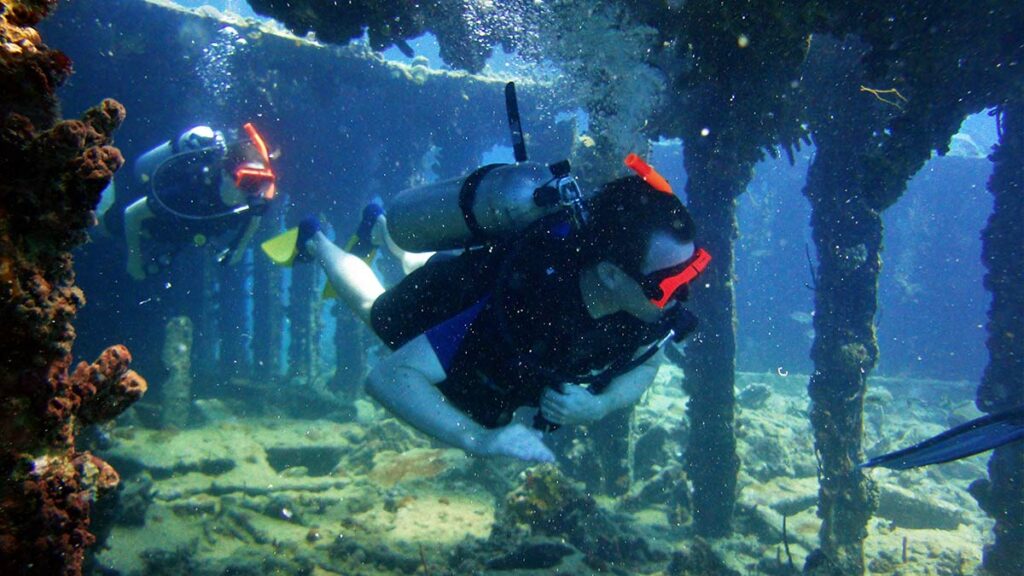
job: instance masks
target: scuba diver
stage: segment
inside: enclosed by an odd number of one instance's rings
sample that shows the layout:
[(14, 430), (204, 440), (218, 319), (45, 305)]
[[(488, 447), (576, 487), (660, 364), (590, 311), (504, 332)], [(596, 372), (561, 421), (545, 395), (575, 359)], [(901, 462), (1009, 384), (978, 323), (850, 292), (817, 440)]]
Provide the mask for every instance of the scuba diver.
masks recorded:
[(134, 280), (142, 280), (168, 266), (175, 253), (187, 246), (217, 245), (217, 262), (234, 265), (238, 262), (259, 225), (261, 217), (276, 191), (276, 180), (266, 143), (251, 122), (243, 126), (244, 136), (216, 131), (207, 126), (197, 126), (141, 155), (134, 163), (134, 184), (143, 188), (145, 194), (122, 210), (107, 210), (106, 230), (123, 230), (127, 247), (127, 271)]
[[(315, 260), (325, 270), (332, 289), (394, 352), (376, 365), (366, 381), (367, 392), (397, 417), (430, 436), (474, 455), (511, 457), (529, 461), (553, 461), (555, 456), (542, 440), (542, 432), (563, 425), (588, 424), (635, 404), (653, 381), (658, 365), (654, 356), (668, 340), (681, 340), (696, 328), (696, 318), (683, 307), (688, 285), (706, 268), (711, 256), (694, 245), (696, 230), (690, 214), (665, 180), (634, 154), (626, 161), (637, 174), (608, 182), (597, 194), (585, 199), (566, 161), (548, 166), (526, 161), (512, 84), (505, 87), (517, 163), (482, 166), (468, 176), (402, 191), (386, 209), (368, 207), (349, 251), (333, 244), (321, 230), (315, 217), (306, 217), (297, 229), (264, 243), (264, 250), (278, 264)], [(440, 250), (387, 292), (363, 258), (367, 246), (396, 246), (404, 264), (428, 251)], [(515, 409), (526, 406), (537, 408), (532, 429), (511, 420)]]
[(943, 463), (961, 459), (1017, 441), (1024, 439), (1024, 405), (1019, 405), (1004, 411), (986, 415), (959, 425), (931, 438), (904, 449), (870, 459), (859, 466), (864, 467), (882, 467), (899, 470), (914, 468), (927, 465)]

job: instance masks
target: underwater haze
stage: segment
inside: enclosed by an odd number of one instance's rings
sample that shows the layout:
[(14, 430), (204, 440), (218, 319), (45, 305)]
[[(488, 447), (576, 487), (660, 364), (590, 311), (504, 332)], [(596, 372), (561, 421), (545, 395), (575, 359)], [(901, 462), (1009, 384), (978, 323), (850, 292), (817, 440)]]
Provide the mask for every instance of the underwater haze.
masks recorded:
[[(834, 30), (809, 33), (789, 45), (756, 27), (734, 33), (744, 9), (752, 19), (788, 18), (789, 2), (756, 7), (702, 2), (446, 2), (427, 4), (257, 1), (79, 0), (61, 3), (38, 27), (44, 42), (70, 56), (75, 73), (58, 91), (63, 116), (76, 118), (106, 97), (118, 100), (128, 112), (113, 141), (126, 160), (102, 198), (87, 242), (73, 251), (76, 280), (88, 302), (75, 319), (75, 359), (93, 360), (111, 343), (125, 343), (150, 389), (118, 419), (83, 430), (77, 441), (119, 471), (120, 487), (94, 503), (85, 573), (98, 575), (223, 574), (849, 574), (902, 575), (1017, 574), (1014, 561), (1001, 561), (990, 511), (988, 453), (913, 470), (861, 469), (858, 461), (915, 444), (957, 425), (1011, 406), (1017, 380), (997, 402), (978, 388), (997, 374), (990, 351), (994, 277), (983, 259), (1010, 253), (1018, 236), (983, 233), (996, 212), (993, 151), (1009, 126), (994, 103), (970, 110), (917, 103), (946, 93), (921, 89), (910, 72), (871, 75), (882, 57), (836, 30), (860, 30), (862, 20), (833, 3), (820, 4)], [(634, 175), (621, 159), (634, 151), (664, 177), (694, 217), (697, 245), (711, 252), (711, 266), (689, 283), (686, 307), (700, 322), (687, 341), (667, 343), (651, 361), (653, 381), (636, 405), (588, 425), (564, 425), (542, 435), (554, 463), (474, 456), (399, 418), (367, 391), (369, 375), (391, 357), (389, 346), (329, 289), (337, 270), (311, 256), (276, 264), (316, 222), (326, 239), (360, 256), (385, 290), (401, 285), (408, 264), (367, 219), (366, 205), (381, 203), (389, 227), (403, 224), (399, 193), (473, 174), (481, 165), (517, 163), (506, 98), (506, 83), (515, 82), (526, 151), (542, 167), (567, 158), (585, 197), (595, 196), (608, 180)], [(464, 225), (465, 184), (415, 207), (407, 219), (448, 232)], [(484, 242), (498, 253), (519, 240), (518, 232)], [(530, 429), (538, 407), (516, 410), (513, 422)], [(911, 123), (921, 140), (887, 147)], [(848, 489), (858, 495), (850, 511), (830, 496)], [(461, 299), (466, 279), (435, 295)], [(548, 327), (573, 315), (554, 304)], [(473, 186), (496, 186), (484, 171)], [(852, 53), (858, 76), (841, 68)], [(536, 188), (556, 180), (545, 168)], [(1020, 326), (1019, 310), (1001, 325)]]

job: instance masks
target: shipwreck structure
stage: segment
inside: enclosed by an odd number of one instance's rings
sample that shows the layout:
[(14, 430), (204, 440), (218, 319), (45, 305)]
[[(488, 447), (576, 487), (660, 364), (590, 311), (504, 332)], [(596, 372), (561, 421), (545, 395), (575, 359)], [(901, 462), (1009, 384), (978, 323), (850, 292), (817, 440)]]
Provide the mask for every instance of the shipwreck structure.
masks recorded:
[[(343, 228), (354, 223), (365, 200), (396, 193), (429, 173), (440, 178), (464, 174), (507, 138), (500, 91), (505, 79), (479, 74), (495, 47), (556, 61), (569, 82), (519, 82), (534, 157), (555, 160), (568, 155), (591, 186), (618, 172), (622, 156), (662, 137), (683, 140), (688, 200), (715, 261), (692, 300), (704, 322), (686, 360), (691, 432), (686, 461), (696, 533), (716, 538), (732, 531), (739, 461), (735, 433), (736, 329), (733, 256), (738, 229), (734, 208), (758, 160), (813, 143), (817, 152), (803, 193), (811, 203), (816, 265), (811, 419), (819, 461), (819, 548), (804, 570), (816, 574), (863, 574), (865, 529), (875, 506), (874, 486), (860, 468), (867, 377), (877, 364), (876, 307), (884, 241), (881, 214), (899, 200), (908, 180), (934, 152), (944, 153), (964, 116), (994, 108), (1002, 131), (989, 188), (997, 202), (985, 234), (986, 285), (994, 295), (988, 328), (991, 362), (978, 391), (977, 406), (990, 413), (1022, 402), (1022, 208), (1024, 5), (990, 0), (968, 6), (954, 1), (757, 3), (685, 2), (354, 2), (343, 10), (316, 0), (250, 0), (251, 7), (282, 22), (294, 35), (251, 22), (127, 0), (78, 0), (60, 5), (62, 24), (47, 30), (46, 42), (59, 47), (85, 43), (104, 59), (77, 58), (76, 75), (90, 80), (63, 109), (82, 110), (81, 120), (60, 121), (54, 91), (70, 74), (71, 59), (45, 45), (34, 27), (56, 3), (2, 0), (0, 123), (0, 249), (6, 365), (0, 384), (3, 393), (0, 543), (5, 568), (34, 563), (47, 573), (76, 573), (89, 543), (89, 501), (118, 480), (111, 468), (73, 444), (78, 426), (111, 418), (146, 389), (123, 346), (95, 351), (96, 341), (79, 343), (100, 360), (71, 370), (72, 320), (83, 301), (67, 251), (83, 242), (100, 194), (122, 163), (195, 123), (215, 120), (234, 126), (257, 117), (272, 146), (282, 151), (280, 178), (284, 198), (268, 216), (270, 236), (312, 211)], [(92, 335), (106, 316), (169, 318), (196, 309), (194, 366), (202, 380), (230, 389), (253, 376), (331, 388), (347, 396), (364, 374), (367, 336), (341, 313), (325, 348), (320, 279), (312, 266), (284, 271), (255, 256), (239, 271), (225, 272), (198, 250), (175, 265), (195, 272), (159, 292), (127, 284), (94, 305), (98, 313), (80, 327)], [(1024, 447), (999, 448), (990, 461), (990, 477), (972, 488), (982, 507), (996, 519), (996, 541), (985, 553), (985, 567), (998, 574), (1024, 570), (1016, 546), (1024, 535)], [(459, 71), (387, 62), (373, 51), (393, 46), (410, 53), (408, 41), (429, 31), (436, 37), (444, 60)], [(114, 245), (99, 240), (83, 248), (76, 264), (114, 275), (123, 260)], [(143, 365), (159, 366), (159, 349), (135, 347), (163, 329), (163, 322), (138, 322), (127, 338)], [(332, 378), (322, 377), (323, 355), (329, 350), (339, 361)], [(579, 108), (590, 118), (586, 135), (568, 119)], [(144, 95), (131, 83), (140, 74), (153, 79), (155, 88)], [(300, 135), (324, 131), (336, 145), (328, 148)], [(227, 70), (236, 78), (229, 86), (209, 76)], [(148, 121), (122, 125), (126, 111)], [(620, 476), (619, 464), (606, 456), (610, 476)], [(369, 45), (348, 44), (366, 32)], [(150, 58), (156, 43), (167, 58)]]

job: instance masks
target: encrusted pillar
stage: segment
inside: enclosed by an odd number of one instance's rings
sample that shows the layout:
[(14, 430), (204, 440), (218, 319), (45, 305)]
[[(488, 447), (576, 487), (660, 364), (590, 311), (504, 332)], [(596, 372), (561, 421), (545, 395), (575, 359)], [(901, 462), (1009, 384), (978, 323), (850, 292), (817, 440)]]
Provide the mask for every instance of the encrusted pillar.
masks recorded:
[(804, 569), (806, 574), (857, 575), (865, 573), (864, 546), (868, 523), (878, 505), (877, 487), (858, 465), (863, 459), (863, 411), (868, 377), (878, 363), (879, 349), (874, 321), (877, 310), (878, 281), (882, 266), (883, 211), (899, 200), (909, 179), (920, 169), (940, 143), (949, 141), (963, 117), (956, 108), (918, 104), (932, 101), (921, 97), (902, 107), (861, 89), (868, 80), (863, 65), (866, 48), (851, 40), (842, 43), (826, 41), (816, 43), (804, 68), (804, 82), (809, 91), (808, 110), (816, 151), (803, 192), (811, 204), (812, 235), (818, 259), (815, 281), (814, 341), (810, 350), (815, 369), (809, 383), (810, 415), (819, 465), (819, 548), (808, 557)]
[[(991, 158), (994, 164), (988, 187), (994, 198), (994, 208), (983, 234), (983, 260), (988, 270), (984, 284), (992, 295), (988, 326), (988, 346), (990, 358), (977, 393), (976, 405), (984, 412), (997, 412), (1024, 403), (1024, 262), (1024, 102), (1018, 100), (1003, 107), (998, 115), (1000, 140)], [(994, 450), (988, 465), (989, 479), (976, 481), (970, 488), (982, 507), (995, 521), (995, 542), (985, 548), (983, 559), (984, 568), (991, 574), (1024, 575), (1024, 554), (1021, 549), (1024, 539), (1024, 443), (1018, 442)]]
[(877, 362), (879, 352), (874, 325), (882, 243), (881, 196), (889, 197), (889, 188), (901, 191), (910, 171), (872, 185), (880, 160), (878, 135), (886, 110), (856, 95), (863, 73), (857, 65), (862, 52), (842, 43), (824, 42), (817, 44), (805, 68), (809, 85), (815, 88), (810, 108), (816, 154), (809, 168), (804, 193), (812, 205), (811, 227), (819, 265), (814, 273), (815, 291), (814, 338), (810, 352), (815, 368), (809, 383), (810, 415), (818, 467), (819, 548), (808, 557), (804, 569), (806, 574), (840, 576), (864, 574), (863, 546), (869, 520), (877, 507), (877, 487), (857, 465), (862, 459), (863, 403), (867, 388), (867, 378)]
[(688, 342), (684, 387), (690, 398), (687, 408), (691, 431), (686, 451), (687, 473), (693, 484), (693, 515), (696, 532), (705, 536), (719, 537), (729, 535), (737, 494), (737, 479), (739, 467), (734, 426), (735, 416), (735, 298), (733, 288), (734, 244), (737, 237), (736, 199), (752, 178), (752, 166), (727, 155), (708, 139), (695, 139), (684, 144), (684, 162), (689, 178), (687, 184), (688, 207), (697, 225), (698, 243), (712, 254), (712, 261), (691, 297), (691, 305), (701, 319), (698, 334)]
[(168, 376), (162, 384), (161, 405), (162, 423), (164, 427), (185, 428), (188, 424), (191, 401), (192, 378), (191, 359), (193, 344), (193, 323), (188, 317), (181, 316), (170, 319), (165, 328), (165, 337), (162, 355), (162, 360)]
[(630, 425), (633, 413), (633, 408), (618, 411), (607, 416), (598, 424), (589, 428), (589, 433), (596, 451), (596, 455), (600, 460), (603, 484), (602, 489), (607, 494), (615, 497), (625, 495), (631, 486), (631, 470), (629, 461), (630, 449)]
[(219, 282), (218, 266), (214, 261), (212, 256), (205, 251), (196, 251), (195, 257), (201, 261), (202, 280), (199, 306), (201, 313), (196, 323), (194, 332), (196, 353), (192, 363), (197, 374), (201, 375), (203, 381), (215, 382), (219, 379), (217, 361), (220, 344), (218, 325), (218, 300)]
[(367, 358), (366, 349), (370, 336), (367, 328), (363, 325), (362, 321), (345, 306), (339, 302), (333, 312), (336, 319), (336, 335), (334, 339), (337, 357), (336, 368), (331, 387), (337, 393), (348, 402), (354, 401), (361, 389), (367, 366), (366, 362)]
[(853, 149), (838, 145), (820, 145), (809, 174), (805, 193), (811, 201), (813, 235), (819, 262), (816, 277), (814, 328), (815, 334), (811, 355), (816, 369), (809, 382), (810, 414), (819, 464), (819, 515), (823, 522), (819, 533), (820, 547), (832, 574), (862, 574), (864, 570), (863, 542), (867, 535), (866, 525), (877, 506), (877, 492), (874, 484), (857, 465), (862, 459), (863, 405), (868, 375), (878, 362), (878, 347), (873, 320), (875, 314), (882, 234), (881, 212), (870, 208), (854, 188), (859, 181), (849, 160)]
[[(253, 260), (253, 342), (252, 347), (254, 372), (261, 380), (274, 379), (281, 375), (281, 363), (284, 335), (283, 273), (282, 268), (273, 264), (260, 253)], [(282, 228), (282, 210), (274, 210), (272, 214), (269, 230), (276, 231)]]
[(247, 255), (235, 266), (218, 265), (219, 274), (218, 313), (217, 325), (220, 345), (219, 373), (225, 378), (242, 377), (247, 378), (250, 374), (248, 347), (249, 339), (248, 316), (248, 307), (249, 297), (247, 287), (251, 259)]
[(317, 285), (318, 269), (311, 265), (299, 265), (292, 268), (292, 279), (288, 311), (291, 339), (288, 357), (288, 372), (292, 378), (311, 382), (316, 378), (319, 361), (319, 313), (320, 293)]

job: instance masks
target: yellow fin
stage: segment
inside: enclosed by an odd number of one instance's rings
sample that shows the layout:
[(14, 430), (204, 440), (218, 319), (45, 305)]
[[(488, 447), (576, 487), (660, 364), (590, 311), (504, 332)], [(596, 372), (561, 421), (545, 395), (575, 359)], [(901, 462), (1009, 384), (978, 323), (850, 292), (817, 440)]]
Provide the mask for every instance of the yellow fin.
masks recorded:
[(266, 255), (276, 264), (282, 266), (291, 266), (297, 253), (298, 227), (291, 228), (280, 234), (263, 242), (260, 247)]

